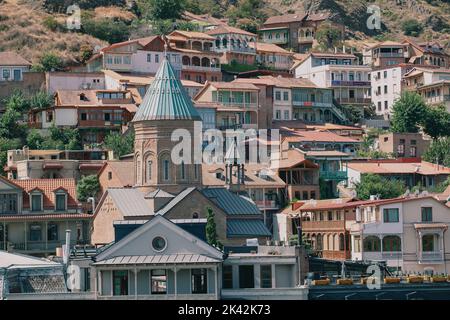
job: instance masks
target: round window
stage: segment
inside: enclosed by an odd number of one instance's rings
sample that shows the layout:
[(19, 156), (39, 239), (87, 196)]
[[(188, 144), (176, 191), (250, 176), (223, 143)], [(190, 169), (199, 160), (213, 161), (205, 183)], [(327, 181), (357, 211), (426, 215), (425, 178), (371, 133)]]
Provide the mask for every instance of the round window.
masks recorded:
[(166, 247), (166, 241), (163, 237), (157, 236), (152, 241), (152, 246), (154, 250), (159, 251), (163, 251)]

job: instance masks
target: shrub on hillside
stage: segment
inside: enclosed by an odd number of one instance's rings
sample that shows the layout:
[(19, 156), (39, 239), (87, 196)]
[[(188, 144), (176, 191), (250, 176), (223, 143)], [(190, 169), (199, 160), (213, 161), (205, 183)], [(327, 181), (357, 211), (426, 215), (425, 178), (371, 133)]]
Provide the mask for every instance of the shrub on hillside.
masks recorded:
[(115, 21), (108, 19), (101, 19), (97, 20), (93, 19), (86, 19), (88, 20), (83, 20), (84, 22), (82, 26), (83, 32), (99, 39), (106, 41), (110, 43), (115, 43), (125, 41), (129, 38), (130, 32), (130, 27), (121, 21)]
[(412, 19), (408, 19), (402, 23), (402, 29), (405, 35), (410, 36), (418, 36), (423, 31), (423, 27), (421, 23), (416, 20)]

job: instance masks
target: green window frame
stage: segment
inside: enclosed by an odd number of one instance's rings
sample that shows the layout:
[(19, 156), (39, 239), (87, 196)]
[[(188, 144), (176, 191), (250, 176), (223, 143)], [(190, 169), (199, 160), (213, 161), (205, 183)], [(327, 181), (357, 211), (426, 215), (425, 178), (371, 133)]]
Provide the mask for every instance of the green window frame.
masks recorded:
[(422, 222), (432, 222), (432, 207), (422, 207), (421, 210), (421, 214)]
[(399, 209), (397, 208), (385, 208), (387, 209), (383, 209), (383, 222), (386, 223), (394, 223), (399, 222)]

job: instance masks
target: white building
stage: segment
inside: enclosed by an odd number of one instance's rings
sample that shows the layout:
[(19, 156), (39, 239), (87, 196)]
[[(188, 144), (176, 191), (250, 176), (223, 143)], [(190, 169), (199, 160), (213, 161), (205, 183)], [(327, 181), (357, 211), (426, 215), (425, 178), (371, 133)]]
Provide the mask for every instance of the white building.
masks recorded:
[(357, 58), (354, 54), (338, 53), (310, 53), (306, 59), (294, 68), (295, 78), (307, 78), (321, 88), (329, 88), (333, 90), (333, 97), (340, 105), (351, 105), (361, 107), (371, 105), (371, 81), (370, 77), (371, 67), (358, 64)]
[(400, 64), (395, 66), (378, 69), (371, 72), (371, 88), (372, 93), (371, 95), (372, 103), (374, 104), (377, 115), (382, 115), (388, 118), (391, 113), (394, 102), (400, 97), (402, 89), (402, 80), (404, 75), (414, 67), (410, 64)]

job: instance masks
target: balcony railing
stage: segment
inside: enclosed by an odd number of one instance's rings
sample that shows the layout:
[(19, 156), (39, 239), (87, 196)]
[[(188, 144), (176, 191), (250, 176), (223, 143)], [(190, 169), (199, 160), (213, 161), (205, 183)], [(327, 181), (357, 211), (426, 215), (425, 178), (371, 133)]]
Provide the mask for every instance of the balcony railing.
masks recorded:
[(404, 56), (404, 54), (403, 53), (389, 52), (382, 52), (374, 56), (375, 58), (379, 57), (398, 58), (403, 58)]
[(369, 104), (371, 103), (371, 99), (369, 98), (335, 98), (338, 103), (343, 104)]
[(241, 102), (223, 101), (212, 101), (214, 102), (223, 105), (224, 107), (228, 107), (233, 108), (233, 107), (246, 108), (255, 108), (255, 110), (258, 106), (258, 104), (254, 102)]
[(351, 86), (360, 87), (369, 87), (371, 86), (371, 82), (369, 81), (364, 81), (346, 80), (331, 80), (330, 85), (332, 86), (347, 87)]
[(347, 180), (347, 172), (345, 171), (320, 171), (320, 178), (321, 178), (325, 180)]
[(345, 221), (343, 220), (335, 220), (333, 221), (302, 221), (302, 228), (304, 232), (307, 232), (317, 230), (322, 230), (331, 229), (335, 230), (340, 229), (345, 229)]
[(421, 252), (419, 255), (419, 259), (421, 263), (428, 262), (442, 262), (443, 260), (443, 252), (441, 251), (433, 251), (429, 252)]
[(254, 201), (257, 206), (261, 209), (278, 209), (279, 207), (279, 205), (277, 201), (275, 200), (256, 200), (258, 201)]
[(310, 37), (312, 36), (308, 37), (298, 37), (298, 42), (312, 42), (314, 41), (314, 37)]
[(99, 120), (79, 120), (79, 127), (119, 127), (122, 125), (122, 121), (120, 120), (109, 121)]
[(263, 40), (265, 43), (278, 44), (287, 44), (288, 42), (288, 38), (278, 38), (272, 37), (271, 39), (267, 37), (264, 37)]
[(229, 124), (225, 125), (222, 125), (218, 126), (219, 130), (225, 130), (230, 129), (235, 130), (240, 129), (242, 128), (242, 124)]
[(205, 72), (221, 72), (221, 68), (219, 67), (198, 66), (195, 65), (182, 65), (182, 70), (198, 71)]
[[(13, 243), (9, 243), (9, 246), (13, 246), (14, 250), (21, 251), (55, 251), (57, 247), (60, 247), (65, 244), (65, 240), (57, 240), (55, 241), (33, 241)], [(71, 246), (76, 245), (82, 245), (89, 244), (89, 240), (71, 240)]]

